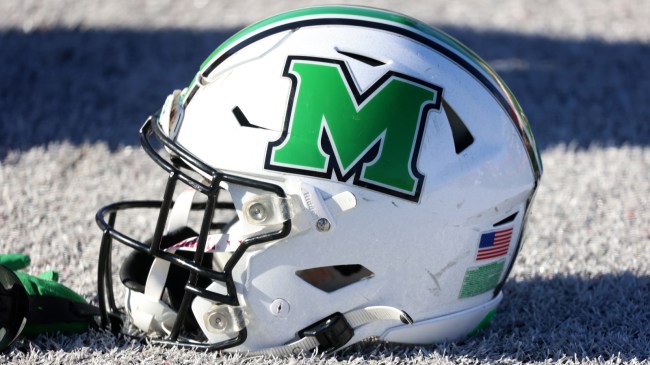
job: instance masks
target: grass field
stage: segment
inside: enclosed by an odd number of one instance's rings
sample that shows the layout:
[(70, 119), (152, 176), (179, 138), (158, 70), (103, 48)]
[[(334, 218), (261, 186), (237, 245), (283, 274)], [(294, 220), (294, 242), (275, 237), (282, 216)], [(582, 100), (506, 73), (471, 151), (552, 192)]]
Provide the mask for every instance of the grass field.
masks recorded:
[[(300, 357), (282, 361), (158, 347), (95, 331), (76, 336), (48, 335), (21, 341), (0, 357), (0, 363), (23, 364), (109, 363), (113, 364), (296, 363), (442, 363), (581, 363), (647, 363), (650, 356), (650, 45), (650, 6), (645, 0), (598, 1), (417, 1), (410, 2), (360, 1), (354, 3), (393, 9), (439, 27), (471, 47), (498, 71), (516, 95), (531, 122), (542, 153), (545, 171), (530, 220), (526, 242), (504, 291), (506, 296), (491, 326), (466, 341), (425, 346), (371, 344), (355, 346), (332, 357)], [(30, 254), (33, 261), (27, 272), (34, 274), (53, 269), (60, 272), (60, 281), (91, 301), (97, 301), (96, 272), (100, 233), (93, 220), (98, 207), (120, 199), (161, 198), (165, 174), (139, 150), (137, 131), (147, 115), (161, 106), (169, 91), (187, 85), (201, 62), (218, 44), (245, 25), (283, 10), (324, 3), (304, 1), (127, 1), (40, 1), (2, 0), (0, 8), (0, 253), (18, 252)]]

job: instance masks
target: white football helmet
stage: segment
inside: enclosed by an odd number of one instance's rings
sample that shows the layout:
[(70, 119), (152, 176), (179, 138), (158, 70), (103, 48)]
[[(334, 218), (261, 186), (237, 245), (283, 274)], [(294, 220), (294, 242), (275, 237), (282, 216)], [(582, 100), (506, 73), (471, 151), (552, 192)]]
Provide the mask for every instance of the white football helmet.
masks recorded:
[[(307, 350), (334, 351), (368, 338), (400, 343), (421, 344), (461, 338), (488, 324), (502, 298), (501, 290), (521, 246), (522, 232), (543, 168), (527, 119), (512, 94), (492, 69), (473, 52), (449, 36), (414, 19), (388, 11), (356, 7), (316, 7), (284, 13), (249, 26), (220, 45), (203, 64), (188, 88), (170, 94), (161, 111), (148, 119), (140, 131), (143, 148), (169, 175), (163, 200), (120, 202), (101, 208), (96, 218), (104, 233), (100, 255), (99, 290), (103, 323), (117, 331), (127, 319), (131, 328), (162, 343), (278, 355), (288, 355)], [(117, 212), (136, 208), (160, 209), (152, 239), (143, 242), (114, 228)], [(111, 275), (111, 244), (115, 239), (133, 250), (122, 262), (119, 276), (125, 290), (124, 308), (117, 307)], [(202, 216), (193, 229), (190, 211)], [(178, 180), (187, 186), (182, 193), (174, 193)]]

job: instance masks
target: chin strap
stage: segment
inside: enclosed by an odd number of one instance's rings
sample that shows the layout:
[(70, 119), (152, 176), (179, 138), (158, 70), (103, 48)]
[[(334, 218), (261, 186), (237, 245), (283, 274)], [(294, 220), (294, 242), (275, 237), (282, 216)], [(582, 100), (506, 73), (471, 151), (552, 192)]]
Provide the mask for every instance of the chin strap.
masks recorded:
[[(129, 312), (134, 325), (143, 331), (148, 332), (169, 333), (176, 318), (176, 312), (161, 300), (170, 267), (170, 262), (159, 258), (155, 258), (150, 268), (143, 293), (132, 290), (127, 290), (126, 301), (126, 307)], [(193, 199), (196, 191), (192, 189), (188, 189), (181, 193), (175, 201), (172, 209), (170, 213), (168, 224), (165, 230), (165, 234), (185, 226), (187, 223)], [(176, 251), (170, 248), (169, 251)]]
[(336, 313), (304, 329), (297, 334), (302, 338), (292, 343), (281, 346), (274, 347), (264, 350), (249, 353), (248, 356), (256, 356), (265, 355), (277, 357), (286, 357), (318, 349), (319, 352), (332, 352), (344, 346), (353, 337), (355, 329), (372, 322), (386, 320), (399, 321), (404, 324), (413, 324), (412, 319), (404, 312), (395, 308), (386, 306), (372, 306), (351, 311), (344, 314)]

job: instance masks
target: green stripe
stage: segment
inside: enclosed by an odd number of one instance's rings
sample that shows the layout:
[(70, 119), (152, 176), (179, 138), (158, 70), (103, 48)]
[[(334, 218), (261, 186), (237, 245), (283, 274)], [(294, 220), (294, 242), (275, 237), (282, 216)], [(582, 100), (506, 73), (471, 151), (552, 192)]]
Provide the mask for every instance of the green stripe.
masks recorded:
[[(288, 20), (302, 17), (319, 16), (323, 18), (332, 17), (343, 15), (370, 18), (394, 23), (411, 28), (438, 39), (466, 57), (472, 60), (478, 65), (486, 70), (488, 74), (495, 75), (497, 74), (490, 68), (488, 64), (472, 51), (452, 37), (441, 31), (433, 28), (422, 22), (410, 17), (392, 12), (372, 8), (349, 6), (320, 6), (294, 10), (276, 15), (253, 24), (241, 30), (229, 38), (216, 48), (206, 59), (201, 65), (199, 72), (189, 85), (188, 92), (198, 84), (198, 75), (202, 73), (213, 62), (214, 62), (223, 51), (244, 38), (257, 31), (268, 26)], [(186, 94), (183, 94), (183, 100), (186, 100)]]
[(492, 309), (494, 310), (489, 311), (486, 315), (474, 329), (468, 333), (467, 337), (471, 337), (477, 334), (479, 331), (488, 327), (495, 316), (496, 314), (496, 309)]
[(412, 28), (438, 39), (449, 45), (461, 53), (472, 59), (484, 67), (490, 67), (472, 51), (450, 36), (441, 31), (437, 30), (418, 20), (402, 15), (378, 9), (348, 6), (322, 6), (295, 10), (280, 14), (258, 22), (247, 27), (238, 32), (221, 44), (218, 48), (214, 50), (201, 66), (201, 70), (207, 67), (221, 52), (248, 35), (270, 25), (288, 20), (294, 18), (314, 16), (320, 16), (324, 17), (342, 15), (364, 17), (395, 23)]

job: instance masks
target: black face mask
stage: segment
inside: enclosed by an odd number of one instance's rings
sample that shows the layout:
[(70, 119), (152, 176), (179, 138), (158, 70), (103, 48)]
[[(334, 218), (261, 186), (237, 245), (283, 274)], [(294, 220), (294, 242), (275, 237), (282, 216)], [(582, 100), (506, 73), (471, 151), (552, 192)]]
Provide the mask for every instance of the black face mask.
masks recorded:
[[(147, 119), (140, 132), (140, 138), (143, 148), (156, 163), (168, 172), (167, 184), (162, 201), (126, 201), (113, 203), (102, 208), (97, 212), (96, 220), (103, 233), (99, 256), (98, 279), (98, 291), (101, 325), (115, 332), (126, 332), (128, 316), (124, 309), (117, 306), (113, 287), (112, 264), (112, 246), (114, 241), (134, 249), (121, 266), (120, 278), (125, 287), (140, 292), (144, 291), (147, 275), (155, 257), (171, 262), (170, 270), (177, 271), (169, 275), (162, 298), (177, 314), (173, 327), (165, 337), (150, 339), (155, 343), (215, 350), (220, 350), (239, 345), (245, 341), (247, 334), (245, 325), (230, 339), (217, 343), (209, 343), (197, 329), (198, 325), (191, 314), (191, 303), (197, 297), (203, 297), (215, 303), (238, 306), (239, 301), (232, 273), (233, 269), (249, 247), (287, 237), (291, 230), (291, 219), (286, 220), (276, 231), (268, 232), (244, 239), (222, 269), (216, 270), (211, 265), (211, 254), (206, 251), (206, 242), (211, 229), (223, 233), (232, 222), (213, 222), (215, 210), (221, 210), (232, 213), (236, 210), (233, 203), (220, 199), (221, 182), (236, 184), (265, 191), (280, 198), (287, 198), (284, 190), (275, 184), (228, 174), (214, 169), (200, 160), (169, 138), (161, 128), (157, 115)], [(196, 233), (187, 228), (163, 234), (173, 203), (174, 192), (179, 181), (207, 197), (207, 202), (193, 204), (191, 210), (203, 211), (200, 230)], [(157, 209), (159, 213), (152, 239), (140, 240), (118, 230), (115, 225), (118, 213), (131, 209)], [(182, 239), (197, 236), (197, 246), (194, 252), (167, 252), (166, 248)], [(212, 280), (224, 283), (227, 293), (215, 293), (205, 289)], [(160, 155), (161, 147), (168, 149), (171, 153)], [(201, 178), (197, 178), (195, 171), (202, 171)]]

